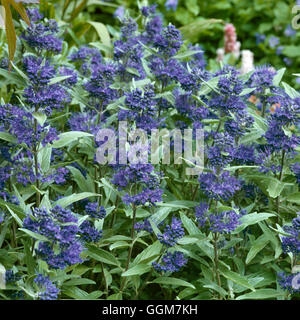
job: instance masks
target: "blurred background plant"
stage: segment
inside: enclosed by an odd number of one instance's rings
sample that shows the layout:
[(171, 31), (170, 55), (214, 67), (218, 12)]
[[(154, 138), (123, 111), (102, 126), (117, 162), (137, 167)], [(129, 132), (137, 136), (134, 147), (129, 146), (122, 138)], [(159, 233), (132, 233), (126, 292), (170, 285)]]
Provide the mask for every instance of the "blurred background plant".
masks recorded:
[[(156, 4), (159, 11), (165, 21), (170, 22), (179, 28), (188, 42), (201, 44), (205, 52), (210, 69), (216, 69), (215, 59), (217, 54), (217, 48), (224, 48), (224, 26), (230, 23), (235, 27), (237, 37), (240, 43), (240, 50), (249, 50), (253, 52), (256, 65), (267, 64), (276, 65), (277, 68), (288, 68), (283, 80), (289, 81), (298, 88), (300, 87), (300, 78), (292, 74), (299, 69), (300, 60), (299, 55), (300, 46), (297, 45), (300, 34), (290, 26), (293, 18), (292, 8), (298, 3), (292, 0), (270, 0), (266, 1), (260, 0), (249, 1), (229, 0), (220, 0), (216, 2), (193, 0), (159, 0), (155, 1), (117, 0), (81, 0), (66, 0), (62, 1), (56, 0), (52, 1), (40, 0), (40, 9), (44, 16), (50, 19), (56, 18), (61, 20), (60, 24), (65, 24), (66, 40), (70, 46), (96, 41), (99, 37), (104, 45), (110, 46), (110, 36), (114, 36), (117, 32), (115, 27), (119, 26), (119, 18), (123, 17), (127, 11), (132, 15), (137, 13), (142, 6)], [(241, 64), (241, 59), (235, 59), (231, 54), (226, 56), (224, 63)]]

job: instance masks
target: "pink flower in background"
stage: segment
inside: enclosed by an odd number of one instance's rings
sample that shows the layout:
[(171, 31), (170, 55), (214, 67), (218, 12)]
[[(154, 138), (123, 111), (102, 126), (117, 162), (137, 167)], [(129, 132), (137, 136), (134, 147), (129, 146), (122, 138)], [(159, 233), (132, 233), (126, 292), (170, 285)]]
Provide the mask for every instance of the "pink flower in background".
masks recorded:
[(233, 24), (226, 24), (224, 30), (225, 36), (224, 34), (225, 40), (225, 45), (224, 43), (225, 52), (228, 53), (233, 52), (236, 44), (237, 38), (236, 34), (236, 30)]
[(235, 28), (233, 24), (228, 23), (228, 24), (225, 25), (224, 32), (224, 45), (225, 53), (232, 53), (234, 54), (236, 58), (238, 58), (240, 54), (240, 42), (237, 41), (236, 29)]

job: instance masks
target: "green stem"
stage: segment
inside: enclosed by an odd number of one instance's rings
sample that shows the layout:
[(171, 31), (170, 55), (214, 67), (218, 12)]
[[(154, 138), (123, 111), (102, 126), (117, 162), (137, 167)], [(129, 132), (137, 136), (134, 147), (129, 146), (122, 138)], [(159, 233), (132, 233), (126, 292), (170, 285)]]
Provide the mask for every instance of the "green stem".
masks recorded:
[[(34, 147), (34, 160), (35, 168), (36, 184), (36, 188), (39, 190), (40, 186), (40, 182), (38, 178), (39, 171), (38, 168), (38, 146), (37, 143)], [(38, 190), (37, 192), (36, 190), (36, 207), (39, 207), (40, 205), (40, 194)], [(37, 129), (37, 121), (38, 120), (34, 119), (34, 131), (36, 137)]]
[[(125, 269), (125, 273), (128, 270), (132, 254), (135, 239), (134, 224), (135, 226), (136, 216), (136, 207), (133, 203), (133, 216), (132, 223), (131, 234), (132, 242), (128, 252), (127, 260)], [(127, 277), (123, 277), (121, 284), (120, 290), (122, 294), (122, 292), (124, 289), (126, 283)]]
[(218, 251), (217, 244), (218, 240), (218, 236), (217, 233), (214, 233), (213, 237), (214, 237), (213, 245), (214, 247), (214, 257), (215, 273), (217, 281), (219, 287), (221, 287), (221, 282), (219, 270), (219, 266)]
[[(283, 175), (283, 170), (285, 159), (285, 154), (286, 156), (285, 150), (282, 150), (281, 165), (281, 167), (279, 177), (280, 182), (282, 181)], [(280, 194), (276, 199), (276, 203), (277, 219), (277, 223), (279, 223), (280, 209)]]

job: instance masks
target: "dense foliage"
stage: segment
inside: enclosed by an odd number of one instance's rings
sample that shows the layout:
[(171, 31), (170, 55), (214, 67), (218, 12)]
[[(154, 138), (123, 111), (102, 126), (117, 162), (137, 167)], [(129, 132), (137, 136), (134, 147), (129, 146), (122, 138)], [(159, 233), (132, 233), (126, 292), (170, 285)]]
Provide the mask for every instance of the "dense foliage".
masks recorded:
[[(159, 10), (164, 14), (166, 22), (171, 22), (180, 28), (185, 38), (193, 43), (201, 43), (205, 50), (205, 52), (213, 66), (217, 48), (222, 48), (224, 41), (223, 29), (225, 23), (232, 23), (237, 29), (237, 37), (241, 44), (241, 50), (251, 50), (254, 54), (256, 64), (269, 64), (276, 65), (278, 68), (285, 67), (290, 71), (283, 77), (298, 88), (300, 87), (298, 77), (291, 75), (298, 72), (300, 64), (298, 52), (299, 52), (299, 32), (292, 27), (292, 22), (296, 17), (298, 11), (293, 12), (293, 7), (300, 4), (299, 1), (291, 0), (272, 0), (268, 1), (260, 0), (249, 1), (231, 0), (208, 1), (186, 0), (159, 0), (157, 1), (148, 1), (152, 4), (157, 2)], [(126, 8), (133, 8), (137, 6), (136, 1), (132, 0), (119, 1), (120, 6)], [(234, 61), (237, 65), (241, 63), (241, 59)]]
[[(42, 2), (40, 11), (33, 7), (27, 9), (31, 27), (22, 22), (17, 26), (19, 34), (18, 45), (12, 71), (8, 72), (8, 53), (2, 32), (0, 108), (0, 275), (0, 299), (290, 299), (299, 297), (300, 273), (297, 267), (300, 248), (299, 185), (300, 179), (299, 130), (300, 93), (282, 80), (285, 68), (277, 69), (269, 64), (256, 67), (253, 71), (243, 74), (234, 66), (219, 64), (209, 71), (201, 46), (188, 44), (174, 25), (163, 23), (154, 6), (143, 7), (133, 18), (125, 13), (120, 30), (88, 21), (96, 29), (101, 41), (96, 41), (94, 32), (77, 39), (69, 24), (61, 20), (63, 8), (58, 7), (57, 20), (44, 17)], [(143, 129), (150, 139), (151, 130), (160, 129), (202, 129), (204, 133), (204, 170), (199, 176), (186, 175), (186, 169), (196, 165), (192, 162), (183, 160), (174, 164), (176, 142), (171, 140), (171, 164), (166, 164), (159, 152), (159, 164), (150, 163), (150, 148), (138, 141), (124, 141), (119, 131), (119, 121), (127, 121), (127, 135), (135, 128)], [(95, 153), (104, 147), (108, 136), (97, 134), (101, 128), (116, 134), (116, 145), (125, 152), (126, 159), (136, 159), (125, 164), (121, 162), (119, 152), (113, 164), (100, 165)], [(148, 164), (140, 160), (149, 158)]]

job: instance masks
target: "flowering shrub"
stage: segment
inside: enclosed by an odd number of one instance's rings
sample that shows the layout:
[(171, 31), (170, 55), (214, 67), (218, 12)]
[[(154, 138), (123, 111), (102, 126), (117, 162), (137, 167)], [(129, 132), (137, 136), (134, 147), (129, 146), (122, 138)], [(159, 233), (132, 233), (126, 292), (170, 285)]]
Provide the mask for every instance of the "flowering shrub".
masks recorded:
[[(293, 11), (293, 7), (300, 4), (300, 2), (296, 0), (253, 1), (249, 2), (236, 0), (232, 1), (220, 0), (216, 2), (208, 1), (184, 0), (159, 0), (148, 2), (151, 4), (157, 3), (159, 9), (164, 15), (167, 22), (171, 22), (179, 27), (184, 34), (185, 38), (194, 43), (200, 42), (205, 49), (206, 55), (210, 58), (212, 64), (216, 54), (216, 48), (222, 48), (225, 41), (223, 34), (225, 24), (230, 23), (235, 26), (238, 39), (241, 45), (241, 50), (250, 50), (255, 53), (254, 57), (257, 64), (270, 64), (275, 65), (279, 68), (285, 67), (289, 71), (283, 76), (299, 88), (299, 76), (293, 76), (292, 73), (298, 73), (299, 65), (298, 53), (299, 51), (298, 41), (299, 37), (299, 32), (292, 27), (292, 22), (299, 11)], [(136, 6), (136, 2), (131, 0), (121, 1), (116, 1), (123, 10), (123, 16), (125, 9), (130, 9)], [(227, 29), (227, 36), (231, 31)], [(105, 19), (104, 14), (100, 18)]]
[[(290, 299), (299, 293), (296, 269), (299, 252), (299, 141), (300, 93), (281, 80), (285, 69), (277, 70), (268, 64), (242, 75), (234, 66), (222, 65), (216, 70), (208, 70), (199, 45), (187, 45), (179, 30), (171, 24), (165, 26), (153, 7), (142, 7), (139, 18), (124, 17), (120, 31), (115, 33), (111, 46), (98, 42), (68, 47), (66, 25), (59, 26), (56, 20), (44, 18), (37, 8), (28, 9), (31, 27), (24, 25), (12, 70), (8, 72), (7, 51), (1, 55), (0, 154), (0, 262), (5, 274), (0, 294), (2, 299), (248, 299)], [(178, 140), (173, 136), (170, 142), (170, 162), (164, 161), (163, 152), (158, 153), (158, 163), (149, 162), (153, 152), (142, 138), (132, 137), (131, 133), (137, 127), (149, 138), (153, 130), (193, 129), (191, 139), (196, 138), (198, 129), (203, 132), (203, 167), (200, 175), (188, 175), (186, 170), (198, 166), (184, 157), (177, 158)], [(112, 155), (107, 147), (112, 134), (118, 154)], [(99, 160), (99, 152), (113, 162), (102, 164)], [(125, 133), (119, 133), (119, 122), (127, 123)], [(188, 150), (188, 140), (179, 143), (184, 150)], [(174, 2), (168, 1), (169, 9), (174, 8)]]

